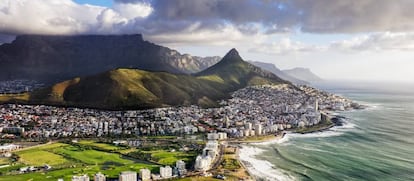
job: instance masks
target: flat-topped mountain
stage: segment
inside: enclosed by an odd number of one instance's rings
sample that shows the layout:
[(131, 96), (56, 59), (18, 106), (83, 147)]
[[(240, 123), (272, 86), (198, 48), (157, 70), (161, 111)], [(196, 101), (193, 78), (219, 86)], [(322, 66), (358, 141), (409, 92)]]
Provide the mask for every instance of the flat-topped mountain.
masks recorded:
[(217, 105), (217, 100), (223, 99), (229, 97), (230, 93), (244, 87), (252, 85), (288, 83), (271, 73), (263, 70), (242, 60), (237, 51), (233, 48), (220, 62), (209, 68), (199, 73), (193, 75), (175, 74), (164, 72), (153, 72), (135, 69), (117, 69), (91, 76), (82, 77), (62, 82), (50, 87), (36, 91), (30, 94), (29, 103), (38, 103), (58, 105), (76, 106), (100, 108), (111, 109), (138, 109), (160, 107), (168, 105), (174, 106), (196, 104), (202, 106), (208, 107)]
[(11, 43), (0, 45), (0, 80), (24, 79), (28, 79), (46, 82), (53, 82), (65, 80), (73, 77), (90, 75), (118, 68), (134, 68), (153, 71), (164, 71), (172, 73), (186, 73), (186, 74), (198, 72), (218, 62), (219, 57), (208, 57), (204, 58), (191, 56), (187, 54), (183, 55), (176, 51), (143, 40), (142, 35), (90, 35), (68, 36), (32, 35), (23, 35), (18, 37)]

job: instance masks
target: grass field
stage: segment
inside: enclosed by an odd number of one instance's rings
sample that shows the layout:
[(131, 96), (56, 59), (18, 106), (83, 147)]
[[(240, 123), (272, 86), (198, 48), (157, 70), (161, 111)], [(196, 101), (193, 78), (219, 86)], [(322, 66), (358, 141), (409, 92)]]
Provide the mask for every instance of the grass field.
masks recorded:
[(10, 163), (10, 159), (8, 158), (0, 158), (0, 165), (10, 164), (8, 163)]
[(133, 161), (121, 158), (121, 155), (114, 153), (110, 153), (101, 151), (93, 150), (81, 150), (80, 148), (73, 146), (69, 146), (60, 148), (54, 150), (55, 153), (58, 153), (64, 155), (67, 157), (71, 158), (83, 163), (96, 165), (97, 164), (103, 164), (109, 161), (111, 162), (118, 163), (123, 165), (125, 164), (129, 164), (133, 163)]
[(172, 152), (164, 150), (155, 150), (153, 151), (142, 151), (145, 153), (150, 153), (151, 155), (151, 159), (156, 162), (162, 165), (174, 165), (176, 161), (181, 160), (185, 161), (186, 162), (190, 161), (191, 157), (195, 157), (197, 155), (194, 153), (188, 153), (176, 151), (177, 152)]
[(20, 162), (21, 162), (27, 165), (34, 166), (42, 166), (46, 164), (53, 166), (56, 166), (68, 163), (70, 163), (71, 162), (62, 156), (57, 154), (42, 150), (27, 150), (19, 153), (18, 154), (20, 157)]
[(64, 180), (71, 180), (72, 175), (79, 175), (88, 174), (92, 178), (95, 173), (100, 172), (111, 178), (117, 178), (120, 172), (128, 170), (137, 171), (142, 168), (148, 168), (154, 171), (158, 170), (158, 166), (139, 163), (135, 163), (128, 166), (114, 167), (107, 169), (102, 168), (102, 166), (88, 166), (80, 168), (69, 168), (57, 170), (52, 171), (44, 173), (32, 173), (17, 175), (0, 176), (0, 181), (25, 181), (29, 180), (38, 181), (55, 181), (60, 178), (64, 178)]
[[(138, 172), (140, 168), (147, 168), (153, 171), (158, 171), (159, 165), (144, 162), (130, 158), (127, 158), (118, 153), (109, 152), (115, 150), (124, 149), (124, 147), (118, 147), (108, 144), (85, 141), (81, 141), (81, 145), (93, 145), (92, 149), (80, 146), (61, 143), (55, 143), (42, 145), (15, 152), (20, 158), (14, 165), (9, 167), (0, 169), (1, 176), (0, 177), (0, 181), (7, 181), (11, 180), (16, 181), (28, 181), (26, 180), (41, 181), (56, 180), (63, 177), (66, 180), (71, 180), (72, 175), (78, 175), (87, 174), (92, 178), (95, 173), (100, 172), (111, 178), (117, 178), (120, 172), (130, 170)], [(45, 164), (48, 164), (52, 166), (52, 170), (45, 172), (38, 172), (14, 175), (11, 171), (27, 166), (41, 166)], [(109, 150), (105, 151), (95, 150), (96, 147), (102, 149)]]
[(103, 143), (99, 143), (94, 141), (86, 140), (82, 140), (77, 143), (82, 145), (95, 147), (103, 150), (112, 151), (120, 150), (125, 149), (125, 148), (109, 144)]

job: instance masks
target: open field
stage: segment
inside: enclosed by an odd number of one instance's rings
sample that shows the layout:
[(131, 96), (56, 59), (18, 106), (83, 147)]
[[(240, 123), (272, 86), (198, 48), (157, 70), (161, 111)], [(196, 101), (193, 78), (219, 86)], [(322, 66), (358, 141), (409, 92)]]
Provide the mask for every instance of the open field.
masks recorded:
[(77, 147), (73, 146), (66, 146), (68, 147), (58, 148), (60, 149), (55, 149), (54, 152), (65, 156), (66, 157), (71, 158), (78, 161), (83, 163), (96, 165), (97, 164), (103, 164), (109, 161), (116, 163), (123, 164), (129, 164), (133, 163), (133, 161), (121, 158), (121, 155), (114, 153), (110, 153), (101, 151), (93, 150), (83, 150)]
[(42, 166), (46, 164), (53, 166), (56, 166), (68, 163), (70, 163), (70, 161), (62, 156), (57, 154), (42, 150), (28, 150), (18, 153), (20, 157), (19, 161), (27, 165), (34, 166)]
[(129, 166), (125, 166), (115, 167), (115, 166), (105, 170), (102, 166), (88, 166), (76, 168), (71, 168), (61, 169), (43, 173), (32, 173), (16, 175), (0, 176), (0, 181), (11, 181), (9, 180), (18, 181), (26, 181), (32, 179), (35, 181), (55, 181), (60, 178), (64, 178), (66, 180), (70, 180), (73, 175), (77, 175), (88, 174), (92, 178), (95, 173), (100, 172), (112, 178), (117, 178), (120, 172), (128, 170), (137, 171), (142, 168), (148, 168), (153, 171), (158, 170), (158, 166), (154, 165), (153, 166), (146, 164), (135, 163)]
[(190, 158), (188, 157), (193, 157), (197, 156), (194, 154), (181, 152), (175, 151), (177, 152), (173, 152), (162, 150), (157, 150), (155, 151), (149, 151), (145, 153), (151, 153), (151, 159), (152, 159), (158, 163), (164, 165), (171, 165), (175, 164), (176, 161), (181, 160), (188, 162)]
[[(41, 145), (15, 152), (15, 154), (19, 156), (19, 160), (9, 167), (0, 169), (2, 176), (0, 176), (0, 181), (7, 180), (21, 181), (32, 180), (41, 180), (39, 181), (56, 180), (61, 177), (68, 181), (74, 175), (88, 174), (92, 178), (95, 173), (101, 172), (111, 178), (117, 178), (120, 172), (130, 170), (138, 172), (140, 168), (147, 168), (153, 171), (158, 171), (159, 165), (154, 164), (133, 159), (114, 152), (110, 152), (110, 150), (121, 150), (126, 148), (124, 147), (118, 147), (110, 144), (98, 143), (91, 141), (85, 141), (80, 143), (83, 146), (60, 143), (54, 143)], [(52, 166), (52, 170), (45, 172), (35, 172), (23, 174), (17, 174), (16, 170), (22, 167), (29, 166), (43, 166), (44, 164), (48, 164)], [(97, 147), (101, 149), (99, 150), (92, 149)], [(103, 151), (102, 150), (103, 148), (109, 151)], [(86, 145), (92, 145), (91, 148)]]
[(0, 165), (10, 164), (8, 163), (10, 163), (10, 159), (8, 158), (0, 158)]
[(104, 150), (111, 151), (122, 150), (126, 148), (122, 147), (121, 147), (109, 144), (103, 143), (99, 143), (94, 141), (86, 140), (82, 140), (77, 143), (81, 145), (89, 146), (97, 148)]
[(182, 160), (186, 162), (186, 163), (193, 162), (193, 160), (196, 156), (196, 153), (194, 152), (171, 151), (170, 151), (159, 149), (156, 150), (148, 150), (150, 151), (143, 150), (139, 150), (132, 152), (128, 153), (130, 156), (141, 160), (145, 160), (156, 163), (162, 165), (174, 165), (178, 160)]

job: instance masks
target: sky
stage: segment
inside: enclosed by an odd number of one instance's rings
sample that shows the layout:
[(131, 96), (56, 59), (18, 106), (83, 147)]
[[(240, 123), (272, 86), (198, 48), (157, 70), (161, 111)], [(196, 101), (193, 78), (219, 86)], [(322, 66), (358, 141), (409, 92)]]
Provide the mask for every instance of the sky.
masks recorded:
[(12, 41), (16, 35), (27, 34), (68, 35), (93, 34), (142, 34), (146, 40), (175, 49), (183, 53), (200, 56), (222, 56), (232, 48), (236, 48), (244, 59), (272, 63), (282, 69), (301, 67), (309, 68), (323, 79), (414, 82), (414, 17), (414, 0), (409, 0), (0, 0), (0, 44)]

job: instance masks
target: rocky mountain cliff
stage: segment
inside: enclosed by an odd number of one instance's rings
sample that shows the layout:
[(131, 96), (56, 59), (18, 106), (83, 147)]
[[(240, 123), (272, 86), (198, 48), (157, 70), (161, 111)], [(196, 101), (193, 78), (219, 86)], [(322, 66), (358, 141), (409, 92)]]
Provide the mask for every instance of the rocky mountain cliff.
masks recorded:
[(60, 81), (78, 76), (92, 75), (97, 73), (119, 68), (134, 68), (153, 71), (164, 71), (172, 73), (179, 73), (188, 74), (198, 72), (203, 70), (218, 62), (221, 57), (208, 57), (204, 58), (191, 56), (187, 54), (183, 55), (174, 50), (145, 41), (141, 35), (96, 35), (62, 36), (29, 35), (23, 35), (17, 37), (13, 42), (0, 45), (0, 80), (24, 79), (28, 79), (46, 82), (53, 82)]

